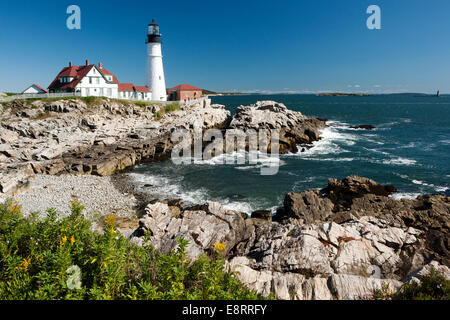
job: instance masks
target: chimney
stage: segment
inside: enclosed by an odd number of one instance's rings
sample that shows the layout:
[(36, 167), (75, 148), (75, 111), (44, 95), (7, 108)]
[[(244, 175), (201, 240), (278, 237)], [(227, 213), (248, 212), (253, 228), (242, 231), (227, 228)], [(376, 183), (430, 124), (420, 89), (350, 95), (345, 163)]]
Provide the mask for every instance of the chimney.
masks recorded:
[(73, 65), (71, 61), (69, 63), (69, 67), (72, 67)]
[(89, 60), (86, 60), (86, 66), (90, 65), (89, 64)]
[(103, 68), (102, 63), (103, 62), (99, 62), (99, 68), (102, 69)]

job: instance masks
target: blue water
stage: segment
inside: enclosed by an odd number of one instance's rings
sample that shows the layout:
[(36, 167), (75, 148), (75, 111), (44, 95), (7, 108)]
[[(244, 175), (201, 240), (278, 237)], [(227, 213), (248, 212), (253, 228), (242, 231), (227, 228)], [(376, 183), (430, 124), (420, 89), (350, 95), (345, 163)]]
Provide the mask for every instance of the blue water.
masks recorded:
[[(211, 200), (219, 201), (227, 207), (247, 212), (259, 209), (273, 209), (281, 205), (285, 194), (292, 191), (299, 192), (304, 190), (325, 187), (329, 177), (343, 178), (352, 174), (368, 177), (384, 184), (394, 184), (399, 190), (395, 198), (411, 198), (423, 193), (450, 193), (450, 96), (432, 97), (419, 97), (412, 95), (387, 95), (367, 97), (319, 97), (312, 95), (249, 95), (245, 96), (212, 97), (213, 103), (224, 104), (233, 114), (237, 106), (251, 104), (259, 100), (275, 100), (283, 103), (289, 108), (310, 116), (314, 116), (328, 119), (329, 128), (322, 131), (323, 139), (306, 152), (281, 156), (279, 172), (272, 176), (260, 176), (260, 167), (253, 165), (227, 165), (206, 163), (186, 165), (174, 165), (171, 161), (139, 166), (131, 174), (141, 185), (150, 184), (154, 187), (144, 189), (157, 197), (180, 197), (190, 204)], [(355, 130), (348, 127), (362, 124), (369, 124), (375, 126), (375, 130)]]

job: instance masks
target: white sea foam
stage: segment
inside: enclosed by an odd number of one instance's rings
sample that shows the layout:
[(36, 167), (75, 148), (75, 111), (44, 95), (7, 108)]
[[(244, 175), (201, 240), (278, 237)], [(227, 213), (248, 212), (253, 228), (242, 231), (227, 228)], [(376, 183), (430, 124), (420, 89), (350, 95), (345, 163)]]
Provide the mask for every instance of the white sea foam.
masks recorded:
[(450, 189), (450, 187), (446, 186), (437, 186), (433, 184), (429, 183), (419, 180), (412, 179), (412, 183), (419, 185), (425, 186), (431, 188), (433, 188), (436, 192), (441, 193), (441, 192), (445, 192)]
[(391, 128), (397, 125), (404, 123), (411, 123), (412, 121), (412, 120), (408, 118), (403, 118), (405, 119), (398, 119), (397, 121), (393, 121), (381, 124), (377, 126), (377, 129), (380, 130), (391, 130)]
[(237, 152), (229, 153), (231, 154), (226, 153), (210, 158), (212, 159), (204, 159), (192, 158), (191, 160), (194, 164), (205, 165), (228, 165), (226, 164), (235, 165), (248, 165), (251, 167), (259, 166), (257, 167), (268, 166), (281, 166), (285, 164), (277, 155), (273, 155), (265, 153), (258, 151), (254, 160), (250, 164), (250, 156), (249, 152), (245, 151), (241, 151)]
[(407, 148), (413, 148), (417, 146), (418, 145), (414, 142), (411, 142), (406, 145), (399, 146), (398, 148), (404, 149)]
[(393, 174), (398, 176), (404, 179), (410, 180), (410, 179), (407, 175), (403, 174), (401, 174), (394, 172)]
[(415, 199), (421, 194), (419, 193), (404, 193), (398, 192), (400, 193), (394, 193), (388, 197), (396, 200), (405, 199)]
[(155, 198), (180, 198), (187, 202), (192, 204), (201, 203), (206, 200), (205, 195), (207, 194), (207, 190), (201, 188), (196, 190), (183, 190), (181, 186), (181, 182), (183, 179), (183, 177), (170, 177), (172, 178), (147, 173), (143, 174), (137, 173), (130, 173), (129, 176), (133, 179), (138, 182), (141, 187), (147, 184), (151, 185), (150, 187), (140, 188), (144, 191), (155, 195)]
[[(145, 174), (139, 173), (129, 173), (128, 175), (137, 182), (143, 192), (150, 194), (156, 198), (178, 198), (183, 199), (185, 203), (189, 205), (205, 203), (207, 201), (215, 201), (220, 203), (224, 208), (249, 214), (254, 211), (262, 208), (256, 208), (253, 203), (257, 201), (238, 201), (226, 198), (215, 199), (210, 197), (206, 189), (202, 188), (195, 190), (187, 190), (182, 187), (181, 182), (184, 178), (180, 177), (170, 177), (172, 178), (146, 173)], [(145, 184), (150, 184), (150, 187), (144, 187)]]
[(383, 165), (384, 164), (403, 165), (409, 166), (414, 165), (418, 162), (416, 160), (399, 157), (395, 158), (394, 158), (382, 160)]
[(343, 133), (338, 131), (327, 122), (330, 126), (319, 130), (321, 139), (312, 143), (312, 147), (305, 150), (301, 153), (302, 147), (299, 146), (299, 152), (292, 154), (292, 153), (287, 156), (298, 156), (302, 158), (309, 159), (313, 159), (319, 156), (326, 155), (339, 154), (347, 151), (338, 144), (343, 144), (349, 146), (355, 144), (357, 137), (351, 134)]
[(440, 186), (436, 186), (435, 189), (437, 192), (445, 192), (450, 189), (449, 187)]

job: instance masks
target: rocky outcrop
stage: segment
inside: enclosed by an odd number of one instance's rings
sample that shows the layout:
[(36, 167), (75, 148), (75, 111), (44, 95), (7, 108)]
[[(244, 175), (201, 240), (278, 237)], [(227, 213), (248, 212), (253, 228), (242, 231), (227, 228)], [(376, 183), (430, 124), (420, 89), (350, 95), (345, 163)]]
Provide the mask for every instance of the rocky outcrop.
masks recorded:
[(245, 131), (249, 129), (253, 129), (257, 130), (262, 129), (277, 129), (279, 132), (279, 152), (283, 154), (288, 152), (297, 153), (299, 145), (305, 147), (320, 139), (319, 134), (319, 129), (325, 126), (325, 121), (322, 119), (308, 117), (299, 112), (289, 110), (284, 104), (273, 101), (259, 101), (249, 106), (241, 106), (237, 108), (236, 113), (233, 117), (229, 125), (228, 129), (239, 129)]
[(173, 201), (158, 201), (148, 205), (145, 209), (146, 214), (139, 221), (139, 228), (133, 233), (131, 241), (141, 245), (144, 243), (144, 235), (148, 233), (150, 242), (154, 247), (159, 249), (164, 252), (168, 252), (177, 246), (176, 238), (182, 238), (190, 241), (187, 250), (189, 258), (196, 259), (200, 254), (213, 251), (214, 244), (219, 243), (224, 243), (227, 249), (222, 253), (225, 255), (240, 241), (244, 239), (245, 231), (245, 214), (225, 209), (219, 204), (214, 202), (208, 202), (205, 204), (183, 210), (179, 203), (173, 206)]
[(307, 277), (301, 274), (291, 272), (285, 273), (268, 270), (256, 270), (249, 267), (249, 260), (244, 257), (235, 257), (227, 264), (228, 270), (235, 273), (238, 278), (245, 283), (250, 288), (266, 296), (272, 293), (276, 299), (285, 300), (345, 300), (370, 299), (376, 290), (381, 290), (387, 286), (393, 291), (399, 288), (403, 283), (399, 281), (391, 279), (382, 279), (351, 275), (339, 274), (335, 274), (311, 277)]
[(65, 99), (56, 101), (39, 100), (31, 102), (16, 100), (2, 106), (2, 120), (0, 128), (0, 197), (4, 197), (27, 183), (29, 176), (35, 174), (91, 174), (103, 176), (112, 174), (130, 167), (144, 160), (152, 161), (168, 158), (177, 141), (171, 140), (174, 130), (185, 129), (192, 133), (196, 129), (280, 129), (280, 152), (296, 152), (298, 145), (307, 144), (319, 139), (319, 129), (325, 121), (306, 117), (299, 112), (290, 111), (282, 104), (271, 101), (263, 101), (247, 107), (239, 107), (235, 116), (231, 120), (230, 113), (221, 105), (211, 105), (210, 100), (206, 99), (189, 106), (184, 106), (179, 110), (164, 114), (163, 105), (137, 105), (109, 99), (97, 99), (89, 104), (79, 99)]
[(230, 114), (223, 106), (210, 104), (210, 100), (207, 99), (193, 105), (184, 106), (179, 110), (164, 114), (159, 119), (163, 106), (150, 104), (145, 106), (108, 99), (97, 99), (92, 106), (78, 99), (54, 101), (39, 100), (31, 102), (17, 100), (3, 106), (0, 130), (0, 197), (9, 194), (27, 182), (28, 178), (34, 174), (82, 174), (109, 175), (147, 159), (151, 160), (167, 157), (174, 143), (170, 138), (173, 131), (182, 128), (190, 130), (195, 127), (203, 129), (214, 128), (221, 128), (230, 121)]
[(423, 237), (427, 240), (425, 254), (429, 256), (428, 260), (435, 260), (448, 266), (450, 265), (450, 241), (448, 235), (450, 228), (450, 197), (443, 195), (422, 195), (413, 200), (408, 199), (396, 200), (389, 198), (389, 194), (397, 190), (392, 186), (382, 186), (372, 180), (355, 176), (351, 176), (342, 180), (330, 179), (328, 187), (320, 191), (306, 191), (298, 194), (290, 193), (285, 196), (284, 208), (276, 218), (281, 219), (295, 218), (308, 223), (319, 221), (331, 221), (339, 223), (355, 220), (364, 216), (369, 216), (381, 218), (394, 226), (404, 228), (413, 227), (424, 232)]
[[(140, 222), (140, 227), (133, 233), (132, 242), (143, 244), (145, 231), (150, 233), (149, 242), (164, 251), (175, 248), (177, 236), (189, 239), (188, 256), (193, 259), (204, 253), (211, 253), (214, 243), (225, 242), (226, 250), (222, 253), (227, 259), (227, 268), (236, 273), (237, 277), (251, 288), (265, 295), (272, 293), (279, 299), (369, 299), (377, 289), (385, 289), (396, 290), (404, 283), (424, 273), (432, 266), (442, 271), (446, 277), (450, 277), (448, 269), (448, 220), (450, 212), (449, 197), (442, 195), (419, 196), (416, 200), (394, 200), (387, 196), (396, 189), (391, 186), (382, 186), (371, 179), (352, 176), (342, 180), (330, 179), (328, 187), (320, 191), (308, 191), (298, 194), (292, 193), (287, 195), (283, 209), (272, 217), (265, 211), (255, 211), (250, 218), (241, 213), (225, 209), (217, 203), (209, 202), (204, 205), (186, 208), (176, 201), (155, 202), (147, 206), (145, 215)], [(436, 238), (437, 244), (429, 239), (439, 231), (442, 238)]]

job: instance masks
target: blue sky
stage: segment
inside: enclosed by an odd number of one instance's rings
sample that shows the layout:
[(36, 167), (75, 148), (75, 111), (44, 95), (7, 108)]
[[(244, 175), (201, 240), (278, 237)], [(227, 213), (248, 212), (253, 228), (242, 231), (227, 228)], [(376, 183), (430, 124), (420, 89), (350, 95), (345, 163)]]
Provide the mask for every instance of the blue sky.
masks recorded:
[[(438, 89), (445, 93), (450, 93), (450, 1), (446, 0), (342, 0), (338, 1), (322, 0), (266, 1), (262, 0), (194, 1), (132, 1), (80, 1), (18, 1), (1, 1), (0, 8), (0, 91), (21, 91), (34, 82), (46, 88), (59, 71), (71, 61), (75, 64), (83, 64), (86, 58), (93, 63), (101, 62), (122, 81), (143, 85), (145, 81), (145, 44), (146, 26), (154, 17), (160, 25), (163, 36), (163, 50), (167, 87), (185, 83), (216, 91), (307, 92), (333, 91), (362, 92), (434, 92)], [(380, 5), (382, 30), (370, 30), (366, 28), (367, 7), (373, 4)], [(66, 29), (67, 7), (73, 3), (81, 7), (81, 30)]]

